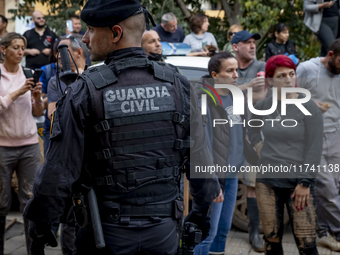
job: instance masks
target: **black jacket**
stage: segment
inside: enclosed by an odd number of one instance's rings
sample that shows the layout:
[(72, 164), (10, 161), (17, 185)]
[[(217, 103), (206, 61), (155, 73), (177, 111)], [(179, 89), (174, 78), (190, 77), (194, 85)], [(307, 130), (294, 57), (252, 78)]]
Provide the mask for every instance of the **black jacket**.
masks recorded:
[[(213, 144), (212, 148), (213, 150), (213, 156), (214, 164), (218, 164), (220, 166), (228, 166), (228, 160), (230, 140), (230, 127), (229, 122), (224, 125), (216, 125), (213, 129), (213, 138), (211, 139)], [(257, 165), (258, 157), (256, 153), (253, 148), (247, 140), (247, 131), (248, 109), (246, 99), (245, 101), (245, 115), (241, 116), (243, 121), (245, 120), (246, 125), (243, 128), (243, 138), (244, 150), (243, 152), (246, 159), (251, 165)], [(201, 84), (197, 84), (196, 87), (203, 87), (214, 95), (217, 106), (216, 106), (211, 97), (207, 97), (208, 108), (211, 115), (211, 119), (224, 119), (228, 120), (228, 115), (226, 111), (219, 101), (216, 96), (208, 87)], [(217, 173), (221, 187), (224, 191), (226, 173)], [(208, 76), (202, 77), (202, 82), (207, 84), (213, 87), (211, 83), (212, 79)], [(200, 98), (204, 92), (198, 88), (197, 92)], [(245, 97), (247, 90), (242, 91)], [(212, 125), (212, 123), (205, 123), (205, 125)]]
[(289, 55), (293, 54), (294, 55), (298, 58), (298, 55), (295, 49), (295, 46), (293, 42), (289, 40), (285, 43), (287, 44), (280, 44), (273, 41), (268, 44), (265, 50), (266, 57), (266, 61), (271, 57), (277, 55), (284, 55), (286, 52)]

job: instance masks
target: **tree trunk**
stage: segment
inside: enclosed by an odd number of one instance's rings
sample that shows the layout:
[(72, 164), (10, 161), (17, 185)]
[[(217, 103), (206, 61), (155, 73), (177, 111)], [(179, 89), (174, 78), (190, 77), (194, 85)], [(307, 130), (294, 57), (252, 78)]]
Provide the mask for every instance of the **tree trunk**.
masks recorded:
[(228, 22), (230, 26), (234, 24), (241, 24), (241, 20), (243, 13), (241, 9), (241, 1), (243, 0), (236, 0), (234, 1), (234, 5), (232, 6), (231, 7), (227, 0), (221, 0), (222, 6), (225, 12), (225, 14), (228, 20)]
[(176, 0), (179, 7), (184, 15), (184, 18), (187, 20), (189, 20), (190, 16), (191, 18), (191, 14), (190, 12), (187, 8), (184, 2), (182, 1), (184, 0)]

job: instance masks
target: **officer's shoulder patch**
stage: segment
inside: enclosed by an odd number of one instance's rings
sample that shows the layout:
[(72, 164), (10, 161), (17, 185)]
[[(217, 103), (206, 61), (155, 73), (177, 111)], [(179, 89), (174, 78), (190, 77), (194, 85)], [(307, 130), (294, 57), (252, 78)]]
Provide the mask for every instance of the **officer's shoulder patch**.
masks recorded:
[(101, 89), (113, 83), (117, 82), (117, 78), (113, 71), (112, 71), (110, 67), (105, 64), (101, 65), (90, 68), (81, 74), (80, 78), (81, 76), (85, 81), (87, 77), (88, 78), (92, 81), (93, 85), (98, 89)]

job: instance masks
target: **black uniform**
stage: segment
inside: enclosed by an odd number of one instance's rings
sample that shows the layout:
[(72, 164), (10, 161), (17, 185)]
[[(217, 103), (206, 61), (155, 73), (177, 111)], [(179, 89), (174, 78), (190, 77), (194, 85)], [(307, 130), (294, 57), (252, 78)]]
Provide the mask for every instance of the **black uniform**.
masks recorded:
[[(86, 71), (77, 82), (69, 86), (64, 97), (58, 102), (53, 124), (49, 150), (45, 161), (37, 175), (33, 192), (34, 196), (25, 208), (24, 216), (34, 222), (50, 225), (60, 218), (72, 193), (79, 188), (80, 182), (93, 186), (96, 191), (106, 244), (103, 254), (129, 254), (136, 251), (146, 250), (151, 254), (175, 254), (177, 249), (177, 240), (176, 221), (173, 213), (175, 209), (179, 191), (178, 186), (179, 168), (188, 152), (183, 148), (188, 145), (187, 136), (188, 131), (194, 141), (190, 159), (201, 165), (212, 165), (206, 145), (201, 117), (197, 104), (197, 98), (190, 98), (190, 86), (188, 81), (170, 68), (149, 60), (142, 48), (126, 48), (114, 52), (105, 60), (107, 65)], [(203, 217), (208, 214), (208, 208), (214, 198), (218, 196), (220, 188), (215, 178), (191, 180), (191, 191), (194, 201), (193, 209)], [(102, 254), (95, 250), (92, 229), (86, 228), (80, 231), (78, 237), (78, 254)], [(119, 215), (111, 213), (118, 208), (121, 210)], [(191, 126), (184, 124), (191, 118)], [(99, 72), (105, 77), (101, 82)], [(136, 65), (140, 67), (129, 67)]]

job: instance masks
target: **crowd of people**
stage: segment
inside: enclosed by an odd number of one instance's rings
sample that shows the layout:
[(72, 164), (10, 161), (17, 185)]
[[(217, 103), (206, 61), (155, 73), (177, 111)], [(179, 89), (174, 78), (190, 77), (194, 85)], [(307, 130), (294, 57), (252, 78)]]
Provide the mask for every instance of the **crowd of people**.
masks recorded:
[[(272, 42), (268, 43), (265, 52), (265, 62), (256, 59), (256, 40), (261, 39), (261, 35), (251, 33), (238, 24), (231, 25), (226, 35), (228, 42), (220, 52), (214, 35), (209, 31), (209, 17), (198, 12), (190, 20), (190, 34), (186, 35), (173, 13), (163, 14), (161, 23), (141, 34), (140, 48), (131, 53), (117, 46), (124, 33), (116, 25), (112, 28), (114, 51), (121, 53), (118, 57), (124, 59), (136, 54), (145, 54), (149, 60), (160, 62), (165, 69), (180, 75), (181, 71), (176, 67), (164, 63), (161, 42), (182, 42), (188, 44), (192, 50), (187, 56), (211, 56), (207, 67), (209, 74), (196, 81), (193, 87), (201, 104), (203, 95), (208, 90), (207, 113), (201, 126), (205, 134), (207, 146), (214, 164), (234, 167), (239, 171), (242, 166), (293, 166), (298, 172), (258, 174), (254, 172), (245, 172), (243, 177), (247, 187), (247, 208), (249, 241), (255, 251), (271, 255), (283, 254), (282, 241), (284, 226), (284, 208), (287, 208), (296, 244), (301, 255), (318, 255), (317, 245), (340, 252), (340, 170), (339, 130), (340, 126), (340, 39), (336, 39), (338, 35), (339, 2), (327, 0), (317, 5), (314, 1), (304, 0), (305, 25), (316, 33), (322, 45), (321, 56), (301, 63), (294, 44), (289, 38), (289, 27), (281, 22), (274, 26)], [(11, 203), (11, 182), (14, 171), (18, 179), (18, 196), (22, 213), (29, 200), (30, 206), (24, 216), (33, 221), (39, 216), (32, 216), (31, 208), (42, 199), (39, 183), (33, 191), (34, 179), (40, 165), (40, 155), (35, 117), (45, 114), (43, 137), (45, 161), (43, 167), (57, 174), (63, 159), (56, 158), (66, 152), (59, 152), (57, 143), (62, 133), (58, 118), (65, 118), (58, 109), (58, 103), (67, 87), (62, 81), (58, 81), (57, 73), (63, 74), (63, 65), (57, 55), (59, 45), (67, 44), (70, 54), (71, 71), (81, 75), (91, 64), (91, 60), (103, 60), (100, 55), (102, 48), (90, 44), (101, 26), (91, 20), (86, 12), (82, 17), (90, 29), (86, 32), (81, 30), (81, 18), (76, 15), (71, 16), (73, 32), (66, 28), (65, 33), (59, 37), (47, 27), (43, 13), (37, 10), (31, 15), (35, 26), (22, 35), (6, 31), (8, 20), (0, 14), (0, 129), (0, 255), (4, 254), (4, 238), (6, 219)], [(202, 224), (203, 229), (210, 224), (207, 233), (203, 233), (204, 240), (195, 246), (194, 254), (225, 254), (225, 246), (231, 226), (236, 201), (239, 177), (237, 173), (217, 173), (220, 190), (210, 207), (210, 219)], [(76, 237), (91, 238), (86, 231), (79, 231), (63, 222), (61, 226), (61, 246), (64, 255), (75, 254)], [(281, 100), (284, 95), (290, 100), (302, 100), (308, 96), (300, 91), (286, 93), (285, 88), (305, 88), (310, 92), (312, 100), (304, 102), (303, 106), (311, 114), (305, 115), (298, 105), (288, 104), (283, 115)], [(222, 88), (219, 84), (229, 84), (242, 90), (246, 111), (244, 115), (234, 113), (234, 101), (232, 89)], [(79, 114), (90, 115), (90, 111), (78, 97), (78, 91), (72, 91), (74, 99), (71, 106), (85, 111)], [(270, 114), (264, 116), (252, 113), (248, 109), (269, 110), (273, 104), (278, 108)], [(125, 130), (117, 128), (124, 135), (110, 137), (114, 142), (128, 139), (129, 134)], [(25, 219), (27, 253), (30, 254), (29, 220)], [(116, 116), (110, 104), (104, 101), (105, 115)], [(138, 23), (126, 23), (121, 26), (127, 31), (135, 31)], [(241, 126), (252, 118), (265, 124), (257, 126)], [(43, 70), (40, 81), (35, 82), (33, 76), (36, 68)], [(292, 119), (296, 121), (296, 126), (288, 128), (281, 123)], [(61, 221), (53, 221), (52, 232), (56, 235)], [(214, 119), (224, 119), (229, 121), (227, 125), (215, 125)], [(106, 55), (106, 64), (117, 61), (116, 56)], [(70, 119), (69, 127), (85, 125)], [(157, 159), (157, 166), (163, 166), (168, 158)], [(125, 38), (127, 44), (134, 40), (127, 32)], [(144, 135), (134, 134), (139, 139), (150, 137), (146, 131)], [(54, 140), (55, 146), (49, 151), (50, 139)], [(40, 174), (38, 180), (53, 179)], [(125, 79), (131, 82), (136, 78), (124, 75)], [(81, 142), (74, 138), (73, 142), (80, 148)], [(55, 121), (54, 132), (51, 132), (51, 121)], [(171, 222), (166, 222), (167, 227), (176, 228)], [(25, 55), (26, 67), (20, 65)], [(165, 101), (164, 107), (172, 106), (171, 102)], [(261, 221), (264, 234), (262, 239), (260, 232)], [(117, 189), (123, 189), (116, 179)], [(125, 159), (116, 152), (119, 160)], [(163, 130), (157, 136), (166, 135)], [(97, 88), (96, 81), (89, 78)], [(137, 163), (128, 162), (136, 168)], [(110, 158), (104, 153), (104, 159)], [(133, 14), (126, 14), (128, 19)], [(101, 126), (96, 132), (101, 133)], [(37, 193), (35, 200), (30, 200)]]

